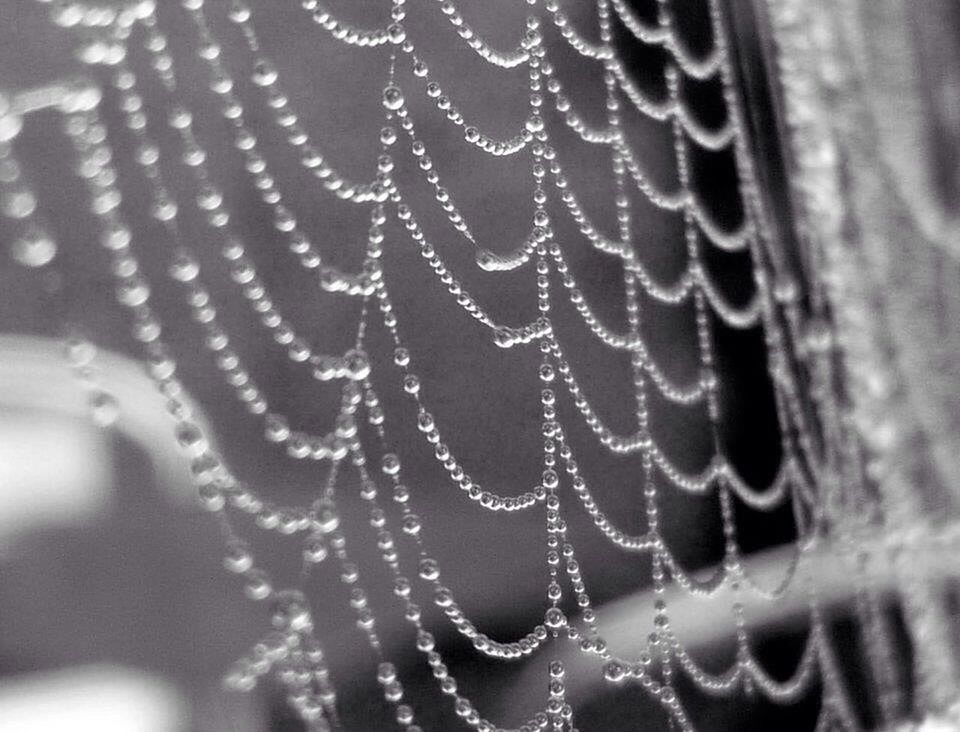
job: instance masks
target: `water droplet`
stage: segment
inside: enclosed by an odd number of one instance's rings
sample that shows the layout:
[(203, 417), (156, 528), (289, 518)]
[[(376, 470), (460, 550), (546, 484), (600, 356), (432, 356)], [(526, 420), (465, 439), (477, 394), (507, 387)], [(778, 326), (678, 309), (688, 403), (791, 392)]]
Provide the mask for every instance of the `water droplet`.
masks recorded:
[(265, 59), (260, 59), (255, 63), (251, 78), (253, 83), (259, 86), (264, 87), (270, 86), (276, 82), (278, 77), (278, 73), (274, 65)]
[(285, 418), (277, 414), (269, 413), (265, 418), (265, 438), (272, 442), (282, 442), (290, 436), (290, 429)]
[(199, 275), (199, 265), (195, 258), (189, 253), (185, 251), (179, 251), (175, 257), (169, 268), (169, 273), (172, 278), (180, 282), (191, 282)]
[(198, 487), (198, 496), (203, 507), (207, 510), (214, 512), (224, 509), (225, 501), (222, 490), (214, 484), (209, 483)]
[(418, 649), (422, 652), (432, 652), (435, 646), (435, 639), (433, 635), (427, 631), (422, 630), (418, 632), (416, 641)]
[(54, 239), (44, 230), (38, 226), (32, 224), (21, 236), (13, 241), (10, 246), (11, 256), (20, 264), (27, 267), (41, 267), (52, 261), (57, 252), (57, 245)]
[(391, 126), (385, 126), (381, 129), (380, 136), (380, 140), (383, 145), (388, 146), (392, 145), (396, 142), (397, 136), (395, 128)]
[(406, 33), (404, 27), (399, 23), (394, 23), (387, 27), (387, 34), (391, 43), (396, 44), (401, 44), (406, 38)]
[(159, 221), (170, 221), (176, 217), (178, 210), (176, 202), (168, 198), (159, 198), (151, 205), (151, 215)]
[(555, 629), (563, 627), (566, 623), (566, 619), (563, 611), (558, 608), (552, 607), (547, 610), (544, 617), (545, 624), (548, 628)]
[(237, 573), (243, 573), (252, 568), (253, 560), (253, 556), (247, 544), (239, 540), (232, 540), (227, 543), (224, 559), (224, 565), (227, 570)]
[(612, 682), (622, 682), (627, 675), (627, 670), (621, 662), (614, 660), (610, 660), (604, 666), (603, 671), (605, 679)]
[(542, 483), (545, 488), (549, 490), (557, 487), (559, 483), (559, 478), (557, 473), (553, 469), (548, 469), (542, 472)]
[(420, 532), (421, 528), (421, 521), (419, 516), (415, 514), (408, 514), (403, 518), (402, 528), (405, 533), (411, 536), (414, 536)]
[(269, 577), (263, 570), (253, 569), (246, 572), (246, 582), (244, 590), (248, 598), (255, 601), (260, 601), (269, 597), (272, 592), (272, 588)]
[(391, 702), (398, 702), (403, 696), (403, 689), (401, 685), (398, 681), (395, 680), (385, 685), (384, 691), (384, 695), (387, 700)]
[(335, 431), (337, 436), (345, 439), (349, 439), (357, 434), (357, 427), (356, 422), (353, 416), (349, 414), (339, 414), (335, 421)]
[(327, 547), (321, 537), (314, 536), (307, 539), (304, 545), (303, 554), (304, 560), (311, 563), (319, 563), (325, 560), (328, 555)]
[(100, 389), (96, 389), (91, 392), (88, 399), (88, 403), (91, 416), (95, 424), (101, 427), (108, 427), (114, 424), (119, 416), (119, 404), (116, 398), (111, 394)]
[(129, 307), (136, 307), (142, 305), (149, 299), (150, 290), (145, 280), (138, 276), (134, 276), (126, 279), (117, 287), (117, 298), (123, 304)]
[(345, 365), (348, 378), (354, 381), (361, 381), (369, 376), (371, 368), (369, 360), (366, 354), (362, 351), (353, 349), (347, 352), (344, 356)]
[(251, 12), (248, 6), (239, 0), (233, 0), (230, 5), (228, 15), (231, 21), (235, 23), (245, 23), (249, 21), (251, 17)]
[(442, 608), (449, 608), (454, 605), (455, 601), (454, 595), (450, 589), (445, 587), (440, 587), (436, 589), (434, 596), (434, 601), (436, 605)]
[(408, 705), (402, 704), (397, 706), (396, 713), (396, 718), (398, 723), (406, 727), (408, 732), (415, 732), (414, 726), (410, 726), (414, 719), (414, 710)]
[(8, 217), (16, 219), (22, 219), (31, 216), (36, 209), (37, 203), (36, 198), (30, 190), (24, 188), (9, 192), (2, 200), (3, 211)]
[(80, 337), (68, 339), (66, 345), (67, 357), (72, 365), (78, 367), (88, 366), (96, 356), (97, 352), (96, 346), (88, 340)]
[(197, 194), (197, 205), (201, 208), (207, 211), (213, 211), (219, 208), (223, 203), (223, 194), (218, 188), (207, 183)]
[(312, 626), (312, 621), (307, 601), (302, 591), (288, 589), (277, 592), (273, 605), (272, 624), (279, 630), (304, 631)]
[(178, 105), (169, 113), (168, 122), (171, 127), (182, 130), (191, 126), (192, 122), (192, 114), (187, 108)]
[(432, 431), (435, 427), (435, 422), (431, 413), (425, 411), (418, 413), (418, 429), (422, 432), (426, 433)]
[(218, 479), (223, 471), (223, 467), (219, 460), (213, 455), (209, 453), (205, 453), (191, 460), (191, 471), (193, 479), (198, 485), (202, 485), (211, 483)]
[(403, 107), (405, 100), (401, 89), (395, 85), (389, 85), (384, 89), (382, 98), (383, 104), (388, 110), (395, 111)]
[(224, 678), (224, 685), (227, 689), (243, 693), (247, 693), (255, 689), (257, 677), (250, 668), (247, 663), (237, 663)]
[(324, 534), (329, 534), (335, 531), (339, 526), (340, 522), (338, 514), (330, 507), (323, 507), (317, 513), (315, 517), (315, 523), (320, 532)]
[(382, 471), (388, 475), (396, 475), (400, 470), (401, 465), (399, 457), (394, 453), (387, 453), (382, 458)]
[(382, 684), (386, 684), (394, 681), (397, 677), (396, 669), (393, 663), (387, 662), (383, 662), (379, 664), (377, 674), (378, 681)]
[(418, 570), (420, 577), (426, 580), (431, 581), (435, 580), (439, 578), (439, 570), (438, 563), (434, 559), (425, 557), (419, 561)]

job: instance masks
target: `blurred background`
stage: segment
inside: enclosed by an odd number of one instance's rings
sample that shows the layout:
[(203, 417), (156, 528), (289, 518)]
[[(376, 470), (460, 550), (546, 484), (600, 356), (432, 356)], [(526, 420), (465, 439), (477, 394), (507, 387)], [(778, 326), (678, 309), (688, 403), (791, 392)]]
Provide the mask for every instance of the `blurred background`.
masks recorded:
[[(140, 369), (124, 313), (115, 303), (111, 277), (55, 110), (30, 114), (14, 148), (60, 247), (54, 268), (21, 268), (3, 251), (0, 274), (0, 730), (258, 731), (303, 729), (278, 689), (265, 682), (249, 695), (223, 690), (223, 675), (269, 628), (268, 610), (244, 599), (241, 580), (222, 571), (222, 541), (216, 521), (199, 508), (160, 398)], [(390, 221), (383, 260), (403, 336), (414, 355), (427, 403), (471, 473), (488, 489), (514, 495), (539, 480), (541, 439), (535, 349), (497, 349), (483, 329), (456, 309), (402, 229)], [(368, 344), (388, 424), (414, 490), (426, 537), (462, 607), (490, 637), (513, 639), (543, 617), (543, 516), (484, 512), (451, 487), (416, 431), (414, 413), (399, 389), (387, 332), (374, 326)], [(316, 463), (290, 460), (231, 396), (200, 344), (202, 336), (166, 275), (168, 253), (132, 159), (133, 141), (108, 90), (102, 106), (137, 250), (186, 384), (234, 472), (278, 504), (308, 505), (320, 492), (325, 473)], [(251, 1), (256, 28), (305, 126), (346, 176), (366, 180), (375, 169), (387, 51), (349, 48), (333, 42), (293, 0)], [(286, 251), (268, 210), (247, 180), (196, 53), (197, 34), (179, 2), (157, 2), (183, 94), (237, 227), (282, 313), (326, 352), (341, 353), (352, 345), (359, 302), (324, 292)], [(483, 246), (505, 254), (524, 240), (530, 223), (528, 157), (491, 158), (466, 145), (424, 95), (410, 93), (407, 104), (444, 180)], [(286, 146), (249, 81), (249, 53), (223, 2), (209, 1), (208, 16), (286, 200), (327, 261), (348, 270), (361, 264), (369, 212), (323, 193)], [(261, 331), (229, 279), (209, 230), (185, 205), (184, 222), (232, 339), (277, 411), (293, 415), (304, 429), (324, 432), (340, 398), (336, 387), (317, 383)], [(769, 484), (780, 463), (780, 437), (762, 330), (732, 331), (717, 322), (715, 340), (721, 379), (724, 450), (752, 486)], [(482, 64), (457, 38), (433, 0), (408, 0), (408, 32), (467, 118), (492, 135), (510, 136), (527, 113), (526, 67), (505, 71)], [(351, 473), (341, 488), (344, 530), (378, 618), (378, 630), (424, 729), (465, 729), (414, 648), (414, 634), (395, 601)], [(364, 641), (332, 562), (320, 565), (304, 587), (339, 691), (343, 730), (391, 729), (391, 712), (376, 682), (376, 659)], [(760, 24), (753, 2), (723, 3), (733, 35), (768, 203), (779, 220), (798, 282), (804, 283), (803, 257), (794, 238), (788, 171)], [(49, 3), (0, 0), (0, 93), (9, 95), (84, 74), (105, 88), (110, 70), (80, 65), (73, 53), (77, 37), (49, 23)], [(545, 699), (543, 658), (509, 664), (486, 662), (429, 607), (424, 614), (465, 695), (503, 726), (522, 722)], [(565, 514), (593, 602), (621, 621), (637, 616), (619, 640), (640, 642), (651, 628), (649, 558), (620, 553), (601, 538), (583, 511)], [(499, 322), (524, 323), (536, 311), (532, 269), (492, 275), (478, 269), (407, 158), (398, 172), (424, 229), (465, 285)], [(626, 431), (633, 420), (630, 359), (597, 345), (568, 302), (560, 298), (555, 324), (595, 405), (615, 430)], [(797, 704), (775, 707), (758, 696), (716, 700), (679, 684), (694, 723), (702, 730), (814, 729), (821, 699), (818, 684)], [(716, 496), (693, 497), (663, 486), (661, 508), (664, 537), (683, 566), (708, 572), (722, 557), (723, 536)], [(639, 458), (614, 458), (598, 450), (592, 434), (575, 418), (568, 435), (606, 513), (634, 532), (644, 527)], [(590, 247), (565, 215), (554, 216), (570, 265), (601, 320), (625, 330), (622, 264)], [(569, 176), (591, 218), (615, 234), (614, 186), (607, 149), (582, 144), (553, 114), (547, 117)], [(575, 699), (579, 730), (668, 729), (666, 715), (638, 688), (590, 684)], [(798, 593), (770, 609), (749, 608), (756, 653), (776, 677), (791, 675), (809, 629)], [(692, 307), (667, 307), (645, 300), (644, 334), (663, 369), (682, 384), (700, 374)], [(871, 729), (880, 722), (849, 595), (840, 589), (827, 599), (826, 618), (860, 722)], [(661, 281), (672, 281), (685, 266), (682, 221), (636, 198), (635, 236), (642, 260)], [(94, 426), (61, 351), (66, 323), (98, 345), (97, 374), (121, 406), (112, 428)], [(686, 470), (701, 470), (712, 449), (706, 415), (653, 400), (651, 408), (659, 444)], [(602, 67), (576, 56), (549, 27), (545, 39), (568, 94), (589, 123), (604, 125)], [(731, 151), (694, 155), (695, 186), (721, 224), (733, 228), (743, 214)], [(650, 121), (624, 103), (625, 132), (660, 188), (676, 185), (670, 125)], [(760, 515), (738, 506), (739, 537), (745, 552), (779, 562), (797, 534), (790, 508)], [(515, 0), (462, 0), (464, 17), (497, 49), (514, 47), (529, 9)], [(729, 604), (710, 622), (689, 612), (692, 649), (708, 667), (719, 671), (735, 659)], [(237, 525), (282, 587), (298, 580), (299, 541), (263, 534), (242, 516)], [(636, 83), (654, 98), (665, 97), (663, 49), (638, 44), (617, 22), (616, 43)], [(729, 301), (743, 305), (754, 295), (750, 255), (706, 247), (706, 264)], [(162, 96), (135, 28), (127, 60), (143, 77), (147, 116), (163, 151), (176, 149)], [(883, 621), (895, 640), (903, 717), (912, 714), (911, 649), (896, 599), (884, 590)], [(682, 0), (674, 13), (693, 55), (704, 55), (713, 43), (706, 0)], [(684, 84), (691, 107), (707, 127), (720, 126), (726, 113), (719, 81)], [(947, 105), (931, 132), (945, 152), (940, 186), (955, 186), (957, 110)], [(384, 24), (388, 2), (329, 0), (331, 11), (365, 28)], [(594, 2), (568, 0), (563, 7), (582, 35), (597, 39)], [(168, 179), (186, 201), (191, 185), (172, 162)], [(635, 12), (655, 20), (656, 2), (632, 0)], [(420, 85), (404, 70), (400, 82), (413, 89)]]

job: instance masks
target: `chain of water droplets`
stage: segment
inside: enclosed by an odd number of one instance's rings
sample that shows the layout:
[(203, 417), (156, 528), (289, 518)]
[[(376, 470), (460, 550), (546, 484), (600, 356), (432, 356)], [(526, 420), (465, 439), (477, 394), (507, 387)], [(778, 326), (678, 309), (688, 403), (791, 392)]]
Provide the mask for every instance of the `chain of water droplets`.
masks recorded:
[[(130, 271), (131, 268), (129, 259), (122, 259), (115, 264), (116, 268), (120, 270), (124, 277), (120, 291), (121, 295), (121, 299), (125, 300), (126, 304), (129, 304), (142, 298), (142, 292), (145, 287), (145, 283), (140, 280), (135, 278), (135, 273)], [(195, 304), (196, 311), (199, 317), (197, 319), (203, 322), (210, 323), (210, 312), (207, 305), (208, 298), (198, 297), (194, 294), (192, 298)], [(171, 213), (170, 212), (169, 202), (163, 202), (163, 196), (157, 196), (162, 205), (157, 206), (156, 209), (162, 212), (165, 210), (165, 214), (161, 216), (154, 216), (162, 222), (168, 222), (164, 224), (170, 226), (169, 231), (170, 229), (171, 234), (176, 234), (175, 230), (169, 222), (175, 222), (175, 208), (172, 215), (166, 215)], [(619, 162), (617, 164), (620, 170), (617, 175), (618, 179), (618, 188), (620, 188), (620, 181), (623, 177), (623, 171), (629, 169), (629, 165), (627, 163), (629, 153), (621, 147), (617, 148), (617, 153)], [(550, 345), (551, 341), (555, 343), (555, 340), (549, 330), (545, 328), (540, 329), (547, 331), (544, 332), (528, 334), (526, 340), (516, 339), (522, 342), (527, 342), (539, 338), (543, 338), (542, 343)], [(191, 276), (183, 277), (188, 281), (193, 281), (196, 276), (193, 272), (196, 268), (193, 262), (181, 258), (179, 261), (180, 267), (177, 271), (190, 273)], [(147, 154), (145, 160), (141, 160), (140, 163), (144, 168), (148, 178), (155, 181), (159, 178), (154, 169), (155, 161), (151, 162), (150, 159), (151, 155)], [(184, 124), (185, 117), (181, 114), (178, 116), (171, 117), (171, 120), (176, 120), (176, 122), (171, 121), (171, 126), (177, 129), (185, 130), (189, 130), (189, 120)], [(413, 393), (415, 394), (419, 392), (419, 386), (417, 381), (405, 378), (405, 387), (409, 393)], [(196, 12), (200, 11), (202, 7), (202, 3), (189, 0), (185, 0), (184, 5), (189, 9)], [(608, 72), (608, 84), (610, 78), (615, 79), (619, 79), (618, 74), (619, 70), (616, 63), (611, 63)], [(137, 118), (135, 116), (138, 110), (135, 98), (131, 100), (128, 96), (127, 103), (130, 108), (130, 114), (134, 115), (133, 119), (136, 123)], [(163, 361), (165, 359), (154, 356), (153, 366), (163, 372), (166, 367)], [(359, 381), (366, 376), (367, 369), (363, 364), (358, 372), (353, 374), (351, 378), (355, 378)], [(696, 221), (702, 225), (704, 222), (699, 220), (696, 213), (688, 211), (685, 216)], [(129, 79), (129, 74), (126, 77), (118, 76), (120, 83), (118, 84), (118, 88), (122, 89), (124, 85)], [(683, 127), (682, 115), (678, 114), (675, 117), (675, 126)], [(701, 297), (695, 300), (698, 304), (698, 313), (702, 314), (703, 310), (703, 305), (702, 294)], [(196, 149), (196, 147), (189, 144), (191, 140), (185, 136), (185, 150)], [(699, 284), (702, 292), (708, 291), (709, 285), (706, 285), (701, 278)], [(652, 466), (652, 462), (649, 458), (651, 451), (648, 446), (645, 451), (645, 459), (651, 462), (651, 468)], [(682, 482), (689, 486), (690, 485), (699, 485), (699, 481), (686, 480)], [(274, 74), (268, 71), (264, 72), (262, 68), (258, 73), (265, 74), (265, 76), (261, 78), (268, 78)], [(143, 127), (137, 124), (130, 125), (128, 121), (128, 125), (135, 132)], [(154, 65), (158, 70), (162, 71), (164, 65), (162, 62), (162, 56), (160, 56), (161, 62)], [(248, 382), (241, 376), (235, 378), (242, 383), (238, 386), (243, 386)], [(576, 36), (570, 33), (564, 33), (563, 36), (569, 40), (572, 38), (576, 39)], [(531, 125), (528, 120), (527, 128), (529, 132), (531, 126), (536, 128), (541, 126), (535, 122)], [(213, 206), (210, 210), (214, 211), (215, 215), (220, 210), (220, 206)], [(397, 208), (399, 213), (401, 205), (403, 205), (398, 199), (393, 201), (398, 204)], [(628, 292), (630, 287), (629, 281), (630, 281), (632, 275), (628, 274), (627, 276)], [(659, 38), (664, 39), (668, 39), (672, 37), (668, 34), (664, 34)], [(553, 12), (554, 21), (557, 22), (559, 18), (556, 12)], [(482, 45), (478, 46), (475, 44), (470, 45), (477, 50), (477, 48), (486, 48)], [(545, 358), (548, 358), (544, 365), (549, 365), (549, 355), (545, 352)], [(207, 46), (206, 51), (207, 55), (212, 54), (211, 48)], [(368, 288), (364, 288), (363, 294), (369, 295), (370, 293)], [(617, 12), (622, 15), (623, 11), (622, 7), (617, 7)], [(548, 230), (543, 238), (545, 240), (549, 239), (549, 232)], [(569, 26), (561, 23), (557, 27), (569, 28)], [(259, 401), (251, 398), (249, 402), (259, 404)], [(253, 302), (257, 302), (260, 298), (254, 297), (250, 298)], [(143, 324), (143, 317), (140, 322), (141, 331), (145, 327)], [(579, 43), (581, 48), (590, 48), (583, 43)], [(390, 108), (390, 103), (385, 94), (385, 102)], [(451, 218), (451, 222), (456, 226), (458, 222), (453, 218)], [(448, 7), (452, 7), (449, 3), (445, 3), (445, 13)], [(399, 198), (394, 187), (394, 199)], [(480, 491), (481, 503), (484, 503), (483, 499), (483, 493)], [(545, 259), (541, 255), (540, 262), (545, 264)], [(528, 49), (527, 60), (528, 64), (530, 60), (529, 49)], [(699, 321), (702, 320), (702, 315), (698, 319), (698, 326), (702, 327)], [(412, 122), (410, 128), (406, 131), (412, 134)], [(342, 450), (340, 455), (336, 456), (336, 460), (342, 458)], [(709, 385), (711, 380), (709, 379), (705, 379), (705, 383)], [(704, 384), (701, 384), (701, 388), (706, 392), (709, 388), (703, 388)], [(667, 46), (672, 48), (669, 41), (664, 41), (667, 45)], [(537, 49), (540, 45), (536, 43), (532, 46)], [(162, 184), (160, 184), (159, 191), (163, 192)], [(706, 232), (709, 239), (709, 224)], [(260, 85), (265, 86), (270, 86), (269, 82)], [(631, 329), (635, 330), (634, 324), (631, 322)], [(224, 86), (229, 86), (228, 82), (223, 82)], [(664, 688), (669, 689), (669, 681)], [(688, 220), (688, 233), (690, 228), (689, 224), (692, 223)], [(397, 33), (394, 29), (393, 36), (396, 37)], [(162, 46), (156, 49), (158, 51), (162, 51)], [(239, 282), (237, 284), (249, 284), (249, 281), (245, 283)], [(547, 500), (549, 501), (550, 495), (548, 490)], [(548, 11), (552, 4), (548, 2)], [(235, 111), (236, 107), (234, 105), (233, 109), (227, 111)], [(417, 227), (414, 227), (413, 233), (416, 233)], [(639, 349), (635, 349), (635, 353), (640, 353)], [(344, 197), (353, 199), (353, 196), (346, 196)], [(395, 8), (399, 6), (401, 3), (396, 3)], [(535, 119), (537, 115), (533, 115), (531, 119)], [(211, 196), (207, 196), (206, 200), (210, 200)], [(302, 359), (294, 358), (294, 360), (305, 360), (307, 359)], [(264, 521), (261, 523), (272, 523), (269, 521)], [(211, 224), (216, 226), (217, 224), (211, 221)], [(242, 250), (241, 248), (239, 256), (242, 256)], [(254, 291), (259, 288), (249, 288)], [(642, 362), (642, 358), (637, 358), (637, 360)], [(224, 369), (227, 371), (233, 371), (233, 369)], [(660, 556), (659, 552), (655, 555), (659, 558)], [(621, 235), (621, 239), (625, 239), (627, 238)], [(667, 674), (665, 666), (663, 672)], [(483, 53), (477, 52), (481, 54), (480, 55), (485, 57)], [(601, 1), (601, 9), (604, 5)], [(201, 182), (203, 182), (203, 176), (201, 176)], [(409, 217), (406, 219), (409, 225)], [(536, 243), (542, 244), (544, 242), (542, 241)], [(626, 271), (630, 274), (630, 268)], [(704, 341), (703, 336), (699, 340)], [(357, 374), (363, 373), (362, 377)], [(402, 106), (402, 95), (400, 101)], [(228, 361), (232, 362), (232, 359), (227, 359)], [(716, 300), (715, 296), (711, 301)], [(221, 225), (221, 226), (225, 225), (226, 221)], [(556, 255), (554, 255), (554, 259), (557, 259)], [(690, 288), (691, 293), (694, 288)], [(271, 318), (271, 322), (276, 319)], [(719, 475), (721, 471), (717, 471), (718, 475)], [(210, 499), (216, 503), (215, 499)], [(388, 33), (388, 39), (391, 34)], [(595, 57), (602, 57), (602, 53), (601, 55)], [(338, 189), (342, 186), (336, 186)], [(211, 197), (215, 199), (216, 195)], [(411, 227), (408, 225), (408, 231)], [(724, 240), (728, 243), (729, 243), (729, 240)], [(178, 263), (175, 259), (175, 265)], [(253, 277), (256, 276), (254, 271)], [(709, 294), (705, 295), (710, 298)], [(329, 13), (325, 14), (329, 17)], [(529, 30), (537, 30), (533, 28)], [(335, 33), (334, 37), (338, 37)], [(401, 220), (405, 217), (401, 216)], [(219, 349), (211, 349), (215, 351)], [(485, 502), (489, 503), (489, 499)], [(399, 111), (399, 106), (398, 109), (394, 111)], [(128, 115), (128, 120), (131, 118)], [(542, 212), (545, 216), (545, 211)], [(262, 410), (265, 411), (265, 406)], [(439, 453), (437, 458), (440, 458)], [(709, 482), (709, 477), (706, 482)], [(688, 234), (688, 241), (690, 238)], [(240, 144), (238, 147), (242, 147)], [(257, 411), (252, 409), (251, 411)], [(250, 394), (249, 390), (247, 393)], [(537, 156), (535, 152), (535, 157)]]
[[(319, 647), (306, 634), (312, 624), (301, 592), (291, 590), (273, 591), (268, 575), (254, 567), (248, 546), (237, 539), (225, 521), (227, 540), (226, 568), (246, 576), (246, 593), (254, 601), (274, 597), (274, 624), (278, 629), (258, 643), (227, 677), (234, 688), (247, 689), (262, 675), (273, 669), (289, 688), (291, 704), (317, 729), (325, 729), (324, 709), (332, 720), (336, 711), (331, 709), (335, 697)], [(114, 186), (115, 176), (108, 164), (110, 157), (105, 128), (96, 121), (73, 119), (67, 131), (74, 138), (79, 151), (86, 153), (79, 170), (89, 172), (94, 212), (105, 221), (104, 245), (113, 252), (113, 271), (118, 283), (118, 299), (137, 313), (134, 336), (148, 344), (154, 357), (165, 350), (159, 338), (160, 326), (148, 308), (149, 290), (137, 275), (136, 258), (129, 249), (130, 233), (116, 216), (121, 194)], [(195, 478), (207, 509), (221, 511), (226, 501), (218, 489), (233, 485), (233, 481), (209, 450), (209, 442), (174, 395), (180, 391), (169, 359), (153, 360), (151, 372), (168, 399), (168, 409), (180, 419), (177, 428), (178, 441), (193, 461)], [(329, 535), (328, 541), (341, 561), (343, 581), (355, 586), (359, 572), (347, 558), (332, 502), (325, 498), (310, 520), (314, 531)], [(257, 526), (288, 533), (305, 528), (291, 521), (289, 512), (269, 510), (243, 490), (228, 493), (233, 504), (256, 514)], [(563, 704), (562, 665), (551, 664), (550, 704), (546, 718), (554, 719), (554, 728), (559, 730), (570, 716), (569, 705)], [(390, 664), (382, 662), (378, 674), (389, 702), (397, 702), (403, 693), (393, 678)], [(323, 540), (314, 534), (304, 547), (304, 562), (318, 563), (327, 555)], [(374, 620), (370, 612), (358, 612), (358, 625), (366, 632), (374, 649), (380, 648), (373, 630)], [(476, 717), (467, 701), (457, 696), (456, 710), (469, 721)], [(93, 360), (93, 345), (81, 343), (71, 347), (71, 356), (82, 349), (84, 362)], [(316, 679), (321, 688), (315, 699), (304, 691), (304, 677)], [(365, 610), (364, 593), (354, 586), (350, 602), (359, 610)], [(408, 706), (398, 705), (397, 720), (409, 725), (413, 718)], [(439, 588), (437, 602), (449, 610), (456, 605)], [(396, 473), (396, 458), (384, 457), (384, 473)], [(355, 431), (341, 420), (338, 431), (344, 438), (352, 437)], [(357, 405), (357, 391), (345, 391), (345, 405)], [(379, 423), (372, 415), (377, 406), (375, 394), (367, 399), (372, 423)], [(419, 533), (415, 523), (407, 516), (404, 533)], [(443, 679), (443, 664), (432, 661), (435, 676)], [(543, 726), (543, 715), (537, 715), (531, 725)], [(366, 489), (363, 497), (372, 500), (376, 492)], [(408, 607), (407, 619), (418, 619)], [(280, 628), (292, 632), (285, 639)], [(481, 721), (479, 729), (493, 728)], [(384, 519), (372, 518), (375, 527)], [(450, 694), (450, 683), (441, 686)], [(384, 554), (385, 561), (392, 561), (389, 553)], [(385, 550), (390, 548), (389, 542), (382, 542)], [(422, 576), (433, 570), (421, 570)], [(336, 468), (331, 469), (331, 482)]]

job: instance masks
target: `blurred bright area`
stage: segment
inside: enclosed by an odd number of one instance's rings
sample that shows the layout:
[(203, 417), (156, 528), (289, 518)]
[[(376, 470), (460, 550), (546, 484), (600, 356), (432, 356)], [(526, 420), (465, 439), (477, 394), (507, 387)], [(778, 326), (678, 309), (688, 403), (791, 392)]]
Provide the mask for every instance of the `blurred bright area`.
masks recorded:
[(184, 729), (187, 717), (186, 701), (174, 687), (155, 676), (119, 666), (91, 665), (49, 672), (28, 674), (5, 680), (0, 689), (0, 728), (6, 732), (51, 732), (55, 730), (71, 730), (75, 732), (175, 732)]
[(21, 536), (41, 527), (81, 525), (90, 523), (105, 510), (110, 499), (110, 466), (107, 446), (102, 436), (85, 421), (65, 419), (61, 416), (42, 413), (0, 411), (0, 552)]
[(80, 731), (164, 732), (228, 730), (246, 732), (268, 728), (260, 697), (225, 693), (220, 684), (221, 673), (262, 623), (220, 567), (221, 547), (217, 531), (191, 500), (186, 468), (176, 452), (168, 421), (148, 381), (137, 365), (120, 356), (102, 353), (99, 360), (124, 410), (112, 429), (99, 428), (88, 418), (85, 391), (62, 357), (63, 343), (53, 339), (0, 336), (0, 728), (4, 732), (69, 730)]

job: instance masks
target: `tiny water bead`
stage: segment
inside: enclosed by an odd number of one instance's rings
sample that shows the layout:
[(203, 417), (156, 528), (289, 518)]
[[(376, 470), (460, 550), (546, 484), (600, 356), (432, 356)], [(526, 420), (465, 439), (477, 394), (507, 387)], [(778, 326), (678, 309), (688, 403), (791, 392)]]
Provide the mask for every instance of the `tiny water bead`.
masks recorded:
[(382, 471), (387, 475), (397, 475), (400, 470), (400, 461), (398, 456), (394, 453), (388, 453), (382, 457)]
[(401, 109), (405, 103), (404, 97), (401, 89), (398, 86), (390, 85), (384, 88), (382, 97), (384, 107), (389, 110), (394, 111)]
[(308, 604), (302, 590), (285, 589), (276, 593), (273, 599), (272, 616), (272, 625), (279, 630), (304, 631), (312, 627), (312, 620)]
[(97, 356), (97, 348), (92, 342), (82, 337), (76, 336), (72, 336), (66, 340), (65, 346), (66, 356), (71, 366), (76, 367), (85, 367), (90, 365)]
[(278, 80), (278, 73), (273, 64), (268, 61), (262, 59), (256, 62), (251, 78), (254, 84), (264, 87), (273, 85)]
[(261, 601), (267, 599), (272, 594), (273, 590), (269, 577), (264, 571), (257, 569), (252, 569), (245, 572), (245, 584), (244, 591), (248, 598), (255, 601)]
[(558, 608), (552, 607), (545, 612), (544, 618), (544, 622), (547, 627), (553, 630), (559, 629), (566, 625), (567, 621), (563, 611)]
[(109, 427), (115, 424), (120, 415), (120, 406), (118, 401), (114, 395), (106, 391), (99, 389), (95, 389), (88, 395), (88, 405), (91, 417), (95, 424), (100, 427)]
[(344, 356), (345, 371), (349, 379), (356, 381), (362, 381), (369, 376), (371, 369), (370, 362), (367, 354), (360, 350), (350, 350)]
[(199, 485), (197, 491), (198, 497), (202, 507), (207, 510), (213, 512), (220, 512), (225, 506), (225, 497), (222, 489), (218, 486), (212, 483), (207, 483)]
[(397, 672), (394, 664), (387, 662), (381, 662), (378, 667), (377, 674), (377, 678), (380, 683), (385, 685), (395, 681), (397, 677)]
[(629, 674), (629, 669), (620, 662), (616, 660), (610, 660), (603, 666), (603, 675), (606, 680), (615, 683), (620, 682), (627, 678)]
[(328, 557), (328, 550), (325, 542), (319, 537), (309, 537), (304, 545), (303, 552), (303, 558), (305, 562), (316, 564), (323, 562)]
[(313, 521), (319, 531), (323, 534), (327, 535), (332, 534), (339, 528), (340, 524), (339, 514), (332, 507), (322, 507), (314, 516)]
[(179, 252), (171, 264), (169, 270), (170, 276), (174, 279), (186, 283), (194, 281), (199, 274), (200, 270), (199, 265), (194, 257), (189, 252)]
[(439, 578), (439, 565), (435, 559), (425, 557), (419, 561), (418, 572), (421, 578), (428, 581), (432, 581)]
[(58, 252), (57, 243), (47, 231), (37, 225), (33, 224), (28, 226), (24, 232), (10, 243), (10, 256), (22, 266), (34, 268), (42, 267), (52, 262)]
[(397, 140), (397, 133), (395, 128), (391, 126), (385, 126), (381, 129), (380, 136), (380, 141), (383, 146), (392, 146)]
[(0, 210), (8, 217), (12, 219), (26, 219), (33, 215), (36, 210), (37, 204), (37, 200), (33, 192), (26, 188), (19, 188), (0, 194)]

